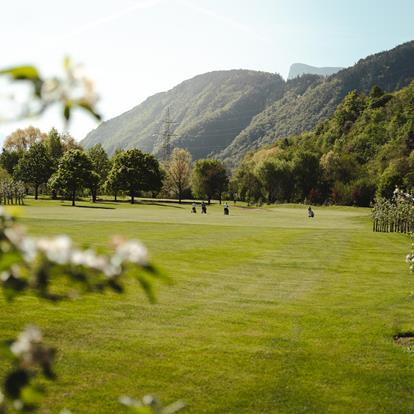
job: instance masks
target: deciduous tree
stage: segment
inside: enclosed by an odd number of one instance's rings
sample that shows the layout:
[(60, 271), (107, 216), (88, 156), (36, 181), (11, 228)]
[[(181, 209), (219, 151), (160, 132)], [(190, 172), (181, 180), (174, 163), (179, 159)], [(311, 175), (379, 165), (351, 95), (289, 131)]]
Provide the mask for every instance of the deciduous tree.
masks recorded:
[(87, 153), (92, 162), (94, 174), (94, 178), (91, 182), (91, 189), (92, 201), (96, 202), (98, 192), (103, 186), (107, 179), (110, 169), (111, 165), (109, 160), (107, 154), (101, 144), (97, 144), (90, 148)]
[(33, 186), (36, 201), (38, 198), (38, 189), (41, 184), (47, 183), (53, 171), (53, 163), (46, 147), (43, 142), (38, 142), (31, 145), (29, 149), (23, 155), (16, 168), (15, 175), (16, 177), (25, 183)]
[(226, 169), (221, 161), (210, 159), (202, 159), (197, 161), (196, 160), (192, 175), (192, 189), (194, 194), (198, 197), (203, 198), (207, 198), (209, 204), (213, 197), (217, 196), (221, 204), (222, 193), (226, 190), (229, 181)]
[(0, 166), (5, 169), (8, 173), (12, 175), (18, 163), (21, 156), (17, 151), (9, 151), (3, 148), (3, 150), (0, 156)]
[(135, 198), (140, 191), (159, 191), (162, 183), (162, 175), (160, 170), (158, 161), (150, 154), (145, 154), (137, 149), (131, 149), (129, 150), (120, 152), (114, 157), (112, 167), (108, 177), (107, 183), (113, 188), (126, 191), (130, 195), (132, 204), (134, 204)]
[(30, 126), (24, 129), (18, 129), (9, 135), (5, 140), (3, 147), (8, 151), (12, 151), (23, 152), (28, 150), (32, 145), (36, 143), (43, 142), (47, 139), (47, 134), (42, 132), (41, 130), (32, 126)]
[(181, 203), (184, 191), (190, 187), (191, 177), (191, 166), (192, 158), (190, 153), (186, 149), (176, 148), (173, 151), (171, 158), (167, 166), (166, 181), (165, 185), (167, 190), (173, 192), (177, 197), (180, 203)]
[(72, 201), (72, 206), (75, 206), (76, 195), (79, 190), (90, 186), (90, 183), (93, 178), (93, 167), (90, 159), (84, 151), (78, 149), (70, 150), (65, 153), (62, 158), (57, 171), (50, 179), (50, 184), (53, 188), (57, 188), (66, 192), (69, 193)]

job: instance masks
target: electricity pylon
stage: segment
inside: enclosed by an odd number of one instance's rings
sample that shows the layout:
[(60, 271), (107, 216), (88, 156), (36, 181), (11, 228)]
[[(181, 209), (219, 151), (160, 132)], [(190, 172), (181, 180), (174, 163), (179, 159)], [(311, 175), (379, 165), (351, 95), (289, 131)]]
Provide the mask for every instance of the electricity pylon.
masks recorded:
[(164, 128), (162, 134), (162, 141), (161, 156), (163, 161), (168, 161), (170, 158), (172, 152), (172, 148), (171, 139), (177, 135), (172, 132), (172, 125), (176, 124), (177, 123), (171, 120), (171, 119), (169, 107), (168, 106), (166, 116), (163, 122)]

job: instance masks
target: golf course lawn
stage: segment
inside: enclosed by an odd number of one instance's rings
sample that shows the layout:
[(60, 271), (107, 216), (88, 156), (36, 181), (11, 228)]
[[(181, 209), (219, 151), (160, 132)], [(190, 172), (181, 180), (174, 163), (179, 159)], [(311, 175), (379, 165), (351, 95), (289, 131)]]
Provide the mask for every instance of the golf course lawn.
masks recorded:
[[(308, 219), (306, 206), (280, 206), (259, 208), (231, 207), (230, 216), (224, 216), (219, 205), (209, 207), (207, 216), (190, 214), (190, 205), (144, 203), (133, 206), (111, 203), (91, 204), (84, 202), (73, 208), (67, 203), (29, 200), (27, 206), (18, 208), (22, 222), (32, 234), (40, 235), (65, 233), (82, 243), (104, 248), (113, 233), (140, 239), (147, 245), (154, 263), (173, 279), (174, 285), (157, 284), (158, 304), (150, 305), (137, 283), (129, 281), (126, 294), (87, 295), (77, 300), (55, 305), (26, 295), (8, 304), (0, 297), (0, 338), (12, 338), (30, 322), (41, 327), (48, 343), (59, 348), (57, 364), (58, 383), (48, 384), (47, 406), (53, 414), (65, 407), (76, 413), (125, 413), (117, 400), (121, 394), (136, 397), (154, 393), (166, 404), (182, 398), (187, 404), (186, 413), (318, 413), (414, 413), (414, 352), (393, 342), (393, 334), (414, 330), (414, 279), (404, 261), (412, 242), (405, 235), (372, 233), (369, 209), (331, 207), (315, 208), (316, 218)], [(0, 361), (0, 377), (7, 367)]]

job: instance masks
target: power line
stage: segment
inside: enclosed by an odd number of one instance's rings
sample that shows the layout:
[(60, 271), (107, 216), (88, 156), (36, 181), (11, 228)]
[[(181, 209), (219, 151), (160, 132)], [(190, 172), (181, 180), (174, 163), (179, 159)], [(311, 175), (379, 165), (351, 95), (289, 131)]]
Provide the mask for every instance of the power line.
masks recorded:
[(170, 158), (172, 151), (171, 139), (177, 135), (172, 132), (172, 125), (177, 124), (177, 122), (172, 121), (170, 114), (170, 110), (168, 106), (166, 116), (163, 122), (164, 128), (162, 135), (162, 142), (161, 155), (163, 160), (166, 161)]

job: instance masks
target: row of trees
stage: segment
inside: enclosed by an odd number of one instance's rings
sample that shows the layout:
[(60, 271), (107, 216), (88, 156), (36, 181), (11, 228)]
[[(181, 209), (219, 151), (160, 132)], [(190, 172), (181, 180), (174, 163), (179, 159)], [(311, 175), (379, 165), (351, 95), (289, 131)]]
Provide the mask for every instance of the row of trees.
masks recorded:
[(318, 194), (314, 189), (321, 176), (321, 172), (319, 168), (319, 159), (313, 154), (309, 152), (299, 152), (291, 159), (267, 158), (261, 161), (257, 161), (253, 159), (244, 161), (236, 171), (233, 178), (231, 185), (234, 191), (238, 193), (241, 199), (251, 203), (260, 203), (264, 201), (270, 203), (288, 201), (302, 201), (307, 198), (310, 202), (317, 201)]
[(176, 148), (168, 161), (161, 165), (155, 157), (136, 149), (118, 150), (110, 159), (100, 144), (84, 151), (70, 136), (58, 133), (54, 128), (46, 135), (36, 128), (30, 127), (24, 130), (18, 130), (6, 139), (0, 159), (1, 166), (11, 179), (19, 180), (25, 185), (28, 192), (32, 191), (36, 200), (38, 198), (40, 189), (51, 194), (54, 199), (59, 196), (71, 199), (74, 206), (78, 195), (88, 192), (95, 203), (99, 194), (113, 194), (116, 201), (119, 195), (129, 195), (133, 204), (138, 195), (177, 197), (180, 203), (184, 197), (197, 197), (207, 199), (217, 198), (221, 201), (222, 195), (228, 188), (228, 174), (223, 164), (217, 160), (198, 160), (193, 165), (190, 153), (184, 149)]
[(320, 124), (312, 131), (297, 136), (277, 140), (272, 146), (247, 155), (235, 171), (233, 183), (239, 194), (248, 201), (264, 201), (271, 202), (279, 201), (327, 203), (367, 206), (377, 197), (390, 198), (396, 186), (409, 190), (414, 188), (414, 107), (412, 103), (414, 98), (414, 81), (410, 85), (392, 94), (384, 93), (379, 87), (373, 87), (369, 94), (364, 94), (354, 91), (348, 94), (337, 108), (333, 116)]
[(373, 231), (380, 232), (389, 232), (412, 233), (414, 232), (414, 197), (409, 193), (403, 191), (397, 187), (394, 191), (393, 197), (389, 199), (383, 198), (378, 198), (375, 203), (372, 211), (373, 227)]
[(176, 197), (180, 203), (186, 195), (208, 200), (209, 205), (212, 198), (216, 198), (221, 202), (223, 194), (228, 190), (229, 179), (227, 171), (225, 167), (221, 161), (212, 159), (204, 159), (198, 160), (192, 165), (191, 155), (187, 150), (180, 148), (175, 148), (172, 153), (171, 157), (165, 164), (165, 178), (163, 190), (164, 195)]
[(24, 204), (25, 190), (24, 184), (22, 182), (13, 180), (14, 179), (4, 175), (0, 175), (0, 204), (15, 204), (19, 205)]

